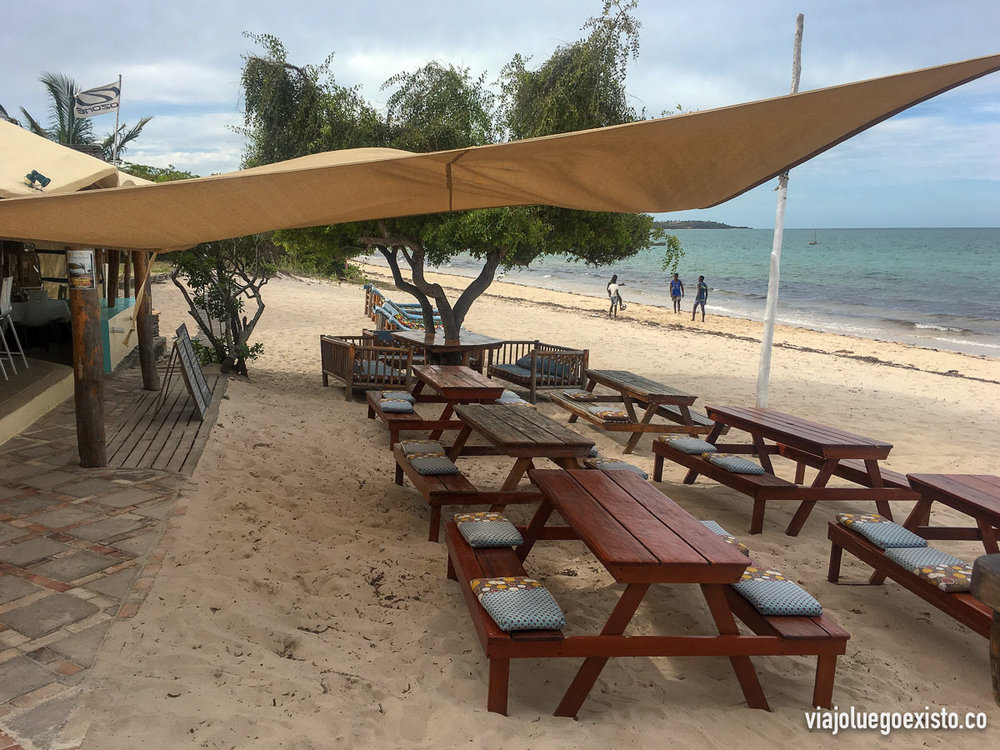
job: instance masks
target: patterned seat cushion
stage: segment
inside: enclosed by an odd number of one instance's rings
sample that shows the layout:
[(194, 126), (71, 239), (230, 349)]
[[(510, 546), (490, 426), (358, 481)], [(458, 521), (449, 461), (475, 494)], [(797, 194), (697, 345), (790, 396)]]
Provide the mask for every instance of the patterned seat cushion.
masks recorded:
[(926, 548), (927, 544), (926, 540), (901, 526), (877, 514), (854, 514), (844, 513), (836, 515), (838, 523), (855, 531), (863, 536), (881, 549), (885, 550), (889, 548)]
[(529, 383), (531, 378), (531, 371), (513, 364), (499, 364), (491, 366), (491, 371), (495, 371), (501, 374), (505, 377), (513, 380), (517, 382)]
[(514, 525), (500, 512), (485, 512), (463, 513), (455, 514), (454, 520), (459, 530), (468, 543), (474, 548), (518, 546), (523, 542), (523, 538)]
[(388, 399), (382, 398), (379, 403), (383, 412), (390, 413), (413, 413), (414, 409), (413, 404), (408, 401), (400, 399)]
[(506, 632), (521, 630), (557, 630), (565, 627), (565, 617), (558, 604), (549, 592), (536, 580), (526, 577), (472, 579), (469, 584), (482, 606), (501, 629)]
[(399, 442), (401, 451), (409, 458), (424, 456), (428, 457), (433, 456), (445, 456), (446, 452), (443, 445), (439, 441), (425, 440), (409, 440)]
[(792, 581), (788, 580), (777, 571), (759, 569), (752, 566), (746, 569), (740, 582), (730, 585), (738, 592), (763, 616), (798, 616), (817, 617), (822, 615), (822, 608), (819, 602), (807, 592)]
[(715, 453), (710, 452), (703, 457), (713, 464), (733, 473), (757, 475), (763, 475), (765, 472), (761, 466), (742, 457), (729, 454)]
[(722, 527), (717, 522), (709, 520), (704, 520), (700, 522), (714, 533), (719, 536), (728, 543), (734, 546), (745, 555), (750, 557), (750, 548), (732, 535)]
[(649, 478), (649, 474), (636, 466), (626, 462), (611, 458), (586, 458), (584, 464), (594, 469), (609, 471), (627, 470), (635, 473), (645, 480)]
[(580, 389), (571, 389), (562, 391), (562, 395), (576, 401), (593, 401), (596, 397), (595, 393)]
[(354, 365), (354, 374), (359, 377), (370, 378), (380, 378), (403, 377), (402, 372), (381, 362), (367, 360)]
[(594, 406), (588, 407), (588, 411), (604, 421), (615, 422), (630, 422), (627, 412), (621, 409), (616, 409), (606, 406), (599, 406)]
[(417, 456), (409, 459), (410, 464), (420, 475), (452, 475), (460, 473), (458, 468), (447, 456)]
[(382, 394), (382, 399), (403, 400), (408, 401), (410, 404), (415, 403), (416, 399), (412, 394), (406, 391), (387, 391)]
[(504, 390), (500, 398), (494, 402), (498, 404), (515, 405), (525, 405), (534, 406), (514, 392), (509, 390)]
[(660, 440), (666, 443), (673, 448), (687, 454), (698, 455), (706, 453), (713, 453), (717, 451), (716, 447), (708, 442), (697, 438), (689, 437), (661, 437)]
[(929, 564), (912, 568), (911, 572), (917, 575), (945, 592), (967, 592), (971, 591), (972, 574), (973, 566), (963, 562), (951, 564)]
[(959, 558), (932, 547), (924, 547), (920, 548), (890, 548), (885, 550), (886, 558), (915, 573), (918, 569), (931, 566), (950, 566), (965, 565), (964, 561)]

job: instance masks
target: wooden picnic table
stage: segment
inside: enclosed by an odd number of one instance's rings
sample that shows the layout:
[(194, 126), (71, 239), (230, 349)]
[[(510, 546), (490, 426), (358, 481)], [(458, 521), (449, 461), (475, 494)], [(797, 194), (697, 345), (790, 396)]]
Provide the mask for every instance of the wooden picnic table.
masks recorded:
[[(742, 610), (733, 609), (742, 600), (726, 585), (737, 582), (752, 561), (648, 483), (629, 471), (532, 470), (529, 477), (545, 497), (525, 533), (517, 556), (524, 560), (555, 510), (613, 577), (625, 587), (599, 635), (579, 638), (588, 642), (584, 662), (554, 714), (575, 717), (610, 656), (728, 655), (749, 707), (768, 709), (768, 705), (749, 655), (768, 653), (822, 653), (814, 698), (818, 705), (830, 704), (836, 653), (842, 653), (846, 634), (826, 619), (788, 618), (798, 638), (810, 641), (810, 648), (799, 652), (780, 643), (785, 636), (761, 627), (763, 634), (741, 635), (733, 614), (755, 621)], [(625, 632), (651, 585), (699, 584), (719, 635), (715, 636), (624, 636)]]
[[(465, 365), (414, 365), (412, 369), (417, 380), (413, 390), (414, 397), (421, 403), (445, 403), (445, 407), (437, 421), (443, 422), (451, 419), (455, 405), (462, 404), (495, 401), (501, 397), (504, 387)], [(439, 439), (442, 430), (437, 430), (431, 434), (431, 439)], [(424, 393), (425, 386), (428, 387), (438, 395)], [(458, 429), (461, 424), (455, 423), (453, 427)]]
[(504, 344), (503, 340), (463, 330), (457, 339), (447, 339), (442, 330), (427, 331), (423, 329), (392, 331), (392, 337), (407, 345), (426, 348), (428, 359), (433, 363), (444, 364), (453, 364), (452, 357), (460, 359), (462, 365), (469, 366), (472, 355), (476, 354), (481, 367), (486, 350), (500, 348)]
[[(799, 499), (800, 504), (786, 530), (790, 536), (798, 534), (816, 503), (821, 500), (874, 500), (881, 515), (892, 518), (889, 499), (912, 499), (907, 491), (885, 486), (879, 462), (887, 457), (892, 448), (892, 444), (835, 428), (768, 408), (752, 407), (725, 407), (707, 406), (707, 415), (716, 423), (706, 440), (716, 445), (721, 452), (747, 452), (757, 454), (762, 467), (769, 476), (775, 474), (769, 455), (787, 446), (818, 469), (816, 476), (809, 487), (797, 484), (803, 480), (801, 459), (797, 469), (796, 484), (774, 490), (771, 499)], [(752, 444), (720, 444), (718, 440), (727, 427), (750, 433)], [(827, 488), (828, 480), (835, 475), (846, 477), (866, 488), (842, 487)], [(839, 471), (841, 460), (855, 460), (863, 462), (864, 470), (848, 474)], [(690, 468), (684, 483), (692, 483), (700, 472)], [(777, 445), (766, 444), (767, 439)]]
[[(694, 434), (707, 432), (709, 428), (704, 419), (697, 424), (689, 408), (695, 401), (697, 397), (625, 370), (587, 369), (585, 373), (587, 378), (586, 390), (594, 395), (589, 400), (576, 402), (567, 397), (553, 397), (553, 402), (571, 411), (569, 422), (574, 423), (581, 416), (608, 431), (626, 431), (632, 433), (622, 453), (632, 453), (644, 433), (675, 433)], [(622, 403), (629, 420), (618, 422), (600, 420), (587, 414), (586, 405), (602, 403)], [(598, 384), (613, 390), (616, 394), (593, 394)], [(673, 424), (652, 423), (653, 416), (661, 416)], [(637, 409), (643, 409), (642, 416), (638, 415)]]
[[(907, 478), (914, 489), (922, 496), (902, 525), (927, 539), (982, 540), (986, 554), (999, 554), (998, 541), (1000, 534), (1000, 477), (992, 475), (950, 474), (908, 474)], [(936, 502), (951, 507), (975, 520), (976, 527), (961, 527), (929, 526), (930, 507)]]
[(449, 452), (449, 457), (454, 461), (465, 452), (467, 439), (475, 432), (491, 443), (497, 453), (514, 457), (516, 460), (501, 489), (505, 491), (515, 489), (522, 476), (532, 465), (532, 459), (547, 458), (564, 468), (579, 468), (579, 461), (594, 447), (594, 443), (529, 406), (516, 406), (501, 404), (468, 404), (454, 406), (454, 413), (462, 422), (463, 426)]

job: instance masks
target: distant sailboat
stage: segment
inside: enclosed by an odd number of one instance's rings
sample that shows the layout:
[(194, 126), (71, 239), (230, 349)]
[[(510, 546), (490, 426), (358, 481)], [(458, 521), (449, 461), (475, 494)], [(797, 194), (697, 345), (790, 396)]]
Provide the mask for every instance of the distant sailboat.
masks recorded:
[(818, 243), (817, 237), (816, 234), (816, 230), (814, 230), (814, 236), (813, 240), (808, 242), (809, 245), (817, 245)]

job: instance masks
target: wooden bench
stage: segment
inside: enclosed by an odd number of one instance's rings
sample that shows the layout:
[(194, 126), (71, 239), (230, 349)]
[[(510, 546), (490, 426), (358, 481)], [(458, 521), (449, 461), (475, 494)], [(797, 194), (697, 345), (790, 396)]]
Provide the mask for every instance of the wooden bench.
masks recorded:
[(774, 637), (781, 640), (781, 654), (792, 655), (817, 656), (817, 667), (811, 706), (831, 708), (837, 657), (846, 653), (846, 644), (851, 636), (825, 614), (818, 617), (792, 616), (765, 616), (760, 614), (741, 594), (731, 587), (726, 586), (726, 596), (735, 616), (757, 635)]
[(704, 435), (710, 432), (714, 423), (704, 415), (691, 412), (693, 425), (683, 425), (680, 410), (677, 406), (661, 405), (656, 412), (675, 423), (668, 425), (651, 423), (641, 424), (629, 421), (605, 420), (589, 411), (589, 407), (602, 403), (622, 403), (621, 396), (599, 396), (589, 401), (578, 401), (560, 393), (550, 395), (550, 401), (570, 412), (570, 422), (575, 422), (577, 418), (581, 418), (609, 432), (686, 434), (693, 436)]
[(470, 581), (477, 578), (523, 576), (527, 575), (513, 548), (471, 548), (454, 523), (448, 522), (445, 526), (445, 540), (448, 553), (448, 578), (458, 582), (489, 664), (487, 705), (488, 711), (507, 715), (507, 707), (510, 658), (535, 658), (558, 655), (558, 647), (566, 640), (562, 630), (502, 631), (481, 605), (470, 586)]
[(324, 387), (329, 385), (330, 375), (345, 383), (345, 399), (350, 401), (354, 389), (409, 390), (411, 383), (411, 369), (413, 362), (413, 349), (379, 346), (376, 340), (366, 336), (338, 336), (322, 335), (320, 339), (322, 383)]
[(367, 415), (368, 419), (378, 419), (388, 428), (390, 433), (389, 444), (390, 448), (399, 441), (399, 432), (404, 431), (417, 431), (434, 429), (435, 421), (423, 419), (417, 412), (404, 413), (387, 412), (382, 409), (380, 403), (384, 391), (367, 391), (366, 397), (368, 408)]
[[(824, 461), (819, 457), (785, 445), (777, 445), (778, 454), (797, 463), (795, 481), (799, 484), (804, 483), (804, 473), (806, 465), (819, 470)], [(914, 501), (919, 500), (920, 494), (911, 488), (905, 475), (879, 465), (878, 470), (884, 487), (900, 490), (898, 500)], [(871, 481), (865, 462), (860, 459), (841, 459), (833, 473), (837, 476), (857, 484), (869, 485)]]
[(537, 503), (543, 498), (540, 492), (523, 490), (515, 491), (479, 491), (462, 473), (446, 475), (422, 475), (415, 469), (404, 454), (400, 445), (396, 443), (392, 448), (396, 464), (395, 475), (395, 484), (402, 486), (404, 474), (420, 493), (431, 509), (428, 540), (434, 542), (438, 542), (442, 508), (449, 505), (464, 506), (489, 506), (495, 509), (500, 509), (509, 504)]
[[(445, 540), (448, 553), (448, 578), (459, 582), (476, 631), (489, 662), (487, 709), (506, 716), (510, 658), (576, 657), (590, 653), (603, 653), (599, 639), (586, 636), (568, 637), (561, 631), (502, 631), (480, 604), (469, 584), (474, 578), (520, 576), (527, 575), (516, 552), (509, 548), (474, 549), (468, 544), (454, 523), (445, 523)], [(831, 707), (837, 657), (844, 654), (850, 635), (825, 615), (819, 617), (761, 616), (735, 589), (725, 586), (726, 596), (733, 613), (756, 635), (776, 640), (763, 649), (749, 652), (779, 655), (817, 656), (812, 706)], [(654, 648), (648, 652), (639, 646), (641, 640), (622, 636), (622, 640), (632, 642), (627, 655), (656, 655)], [(623, 647), (609, 637), (608, 654), (619, 655)]]
[(993, 614), (991, 608), (968, 593), (944, 591), (888, 558), (882, 550), (862, 535), (836, 522), (828, 522), (828, 534), (831, 544), (828, 579), (832, 584), (839, 581), (842, 558), (842, 552), (846, 550), (874, 569), (873, 580), (879, 583), (888, 577), (980, 635), (989, 638)]
[(668, 459), (690, 469), (684, 480), (685, 485), (693, 483), (694, 477), (691, 472), (704, 475), (753, 499), (753, 505), (750, 534), (762, 533), (766, 501), (770, 499), (789, 499), (787, 489), (798, 490), (798, 485), (768, 473), (760, 475), (734, 473), (713, 464), (699, 455), (688, 454), (674, 448), (664, 441), (658, 440), (653, 442), (654, 464), (653, 479), (658, 482), (662, 481), (662, 473), (664, 458)]

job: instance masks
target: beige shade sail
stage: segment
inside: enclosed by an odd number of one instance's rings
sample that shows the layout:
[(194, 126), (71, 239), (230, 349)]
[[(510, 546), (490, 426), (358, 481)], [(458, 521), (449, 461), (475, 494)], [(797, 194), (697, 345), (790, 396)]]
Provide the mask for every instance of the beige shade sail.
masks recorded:
[(487, 207), (546, 204), (585, 210), (627, 212), (666, 212), (711, 207), (737, 196), (907, 108), (957, 86), (1000, 69), (1000, 54), (876, 79), (690, 114), (503, 144), (423, 154), (386, 149), (360, 149), (323, 153), (233, 173), (162, 184), (81, 192), (71, 195), (39, 195), (0, 201), (0, 237), (126, 249), (181, 249), (202, 242), (272, 230)]
[[(117, 187), (121, 186), (150, 185), (154, 183), (124, 173), (102, 160), (51, 141), (32, 132), (4, 120), (0, 120), (0, 199), (28, 196), (65, 194), (88, 189)], [(32, 171), (39, 172), (51, 181), (43, 188), (30, 186), (25, 178)]]

